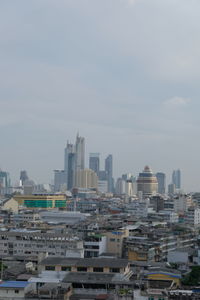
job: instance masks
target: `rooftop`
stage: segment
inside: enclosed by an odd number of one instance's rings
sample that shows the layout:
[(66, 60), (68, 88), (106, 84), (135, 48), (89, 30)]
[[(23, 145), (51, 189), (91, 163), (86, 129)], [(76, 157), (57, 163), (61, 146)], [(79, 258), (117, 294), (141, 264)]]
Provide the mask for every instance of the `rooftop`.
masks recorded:
[(127, 266), (128, 262), (129, 261), (125, 259), (107, 258), (72, 258), (52, 257), (46, 257), (41, 263), (41, 265), (64, 265), (69, 266), (88, 267), (108, 267), (113, 268), (111, 267), (118, 268), (124, 268)]
[(5, 281), (1, 283), (0, 284), (0, 288), (25, 288), (29, 283), (25, 281)]
[(92, 273), (83, 272), (79, 273), (73, 272), (68, 272), (65, 277), (63, 281), (64, 282), (71, 283), (75, 282), (82, 283), (107, 283), (105, 284), (111, 283), (132, 284), (129, 280), (125, 279), (125, 278), (122, 274), (118, 274)]

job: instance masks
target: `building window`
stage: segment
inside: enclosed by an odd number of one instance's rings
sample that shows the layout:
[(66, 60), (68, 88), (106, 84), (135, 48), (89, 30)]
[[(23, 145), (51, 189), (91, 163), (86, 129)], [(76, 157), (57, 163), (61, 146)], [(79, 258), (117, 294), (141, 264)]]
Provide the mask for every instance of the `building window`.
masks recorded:
[(110, 242), (115, 242), (115, 239), (114, 238), (110, 238)]
[(71, 271), (71, 267), (63, 266), (61, 267), (61, 271)]
[(103, 268), (99, 267), (94, 267), (93, 270), (93, 272), (103, 272)]
[(15, 293), (19, 293), (19, 290), (15, 290)]
[(110, 268), (110, 272), (113, 273), (120, 273), (120, 268)]
[(87, 267), (77, 267), (77, 271), (80, 272), (87, 272)]
[(55, 271), (55, 266), (45, 266), (45, 270), (50, 271)]

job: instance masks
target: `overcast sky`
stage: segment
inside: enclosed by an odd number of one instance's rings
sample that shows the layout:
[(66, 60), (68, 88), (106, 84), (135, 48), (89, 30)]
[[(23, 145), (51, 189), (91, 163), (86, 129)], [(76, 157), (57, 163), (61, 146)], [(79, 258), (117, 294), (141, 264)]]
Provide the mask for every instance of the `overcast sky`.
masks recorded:
[(0, 168), (9, 171), (13, 180), (18, 179), (20, 170), (26, 169), (30, 177), (37, 182), (50, 182), (53, 176), (52, 169), (63, 169), (63, 152), (67, 139), (74, 142), (77, 131), (86, 138), (87, 161), (89, 152), (101, 152), (102, 165), (107, 154), (112, 153), (114, 158), (114, 173), (116, 178), (127, 171), (137, 175), (147, 163), (155, 171), (165, 171), (170, 182), (172, 170), (180, 168), (182, 172), (183, 183), (186, 190), (200, 191), (199, 181), (200, 119), (200, 21), (199, 16), (200, 0), (16, 0), (0, 0), (0, 134), (1, 138), (0, 157)]

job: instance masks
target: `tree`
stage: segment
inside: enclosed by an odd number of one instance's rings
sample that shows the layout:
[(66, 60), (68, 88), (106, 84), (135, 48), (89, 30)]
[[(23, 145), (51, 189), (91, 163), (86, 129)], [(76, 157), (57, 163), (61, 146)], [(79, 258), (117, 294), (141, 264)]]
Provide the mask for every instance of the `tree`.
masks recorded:
[(185, 277), (182, 281), (182, 284), (185, 285), (195, 286), (200, 284), (200, 266), (194, 266), (193, 268), (192, 266), (192, 271), (187, 275)]

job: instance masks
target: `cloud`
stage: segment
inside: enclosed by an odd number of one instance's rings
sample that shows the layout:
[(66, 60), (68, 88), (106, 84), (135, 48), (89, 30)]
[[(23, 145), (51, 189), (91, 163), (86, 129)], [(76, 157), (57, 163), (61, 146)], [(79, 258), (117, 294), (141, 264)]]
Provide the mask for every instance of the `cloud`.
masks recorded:
[(165, 100), (164, 103), (163, 103), (166, 108), (177, 108), (186, 107), (191, 101), (191, 99), (187, 98), (179, 97), (175, 96), (175, 97)]

